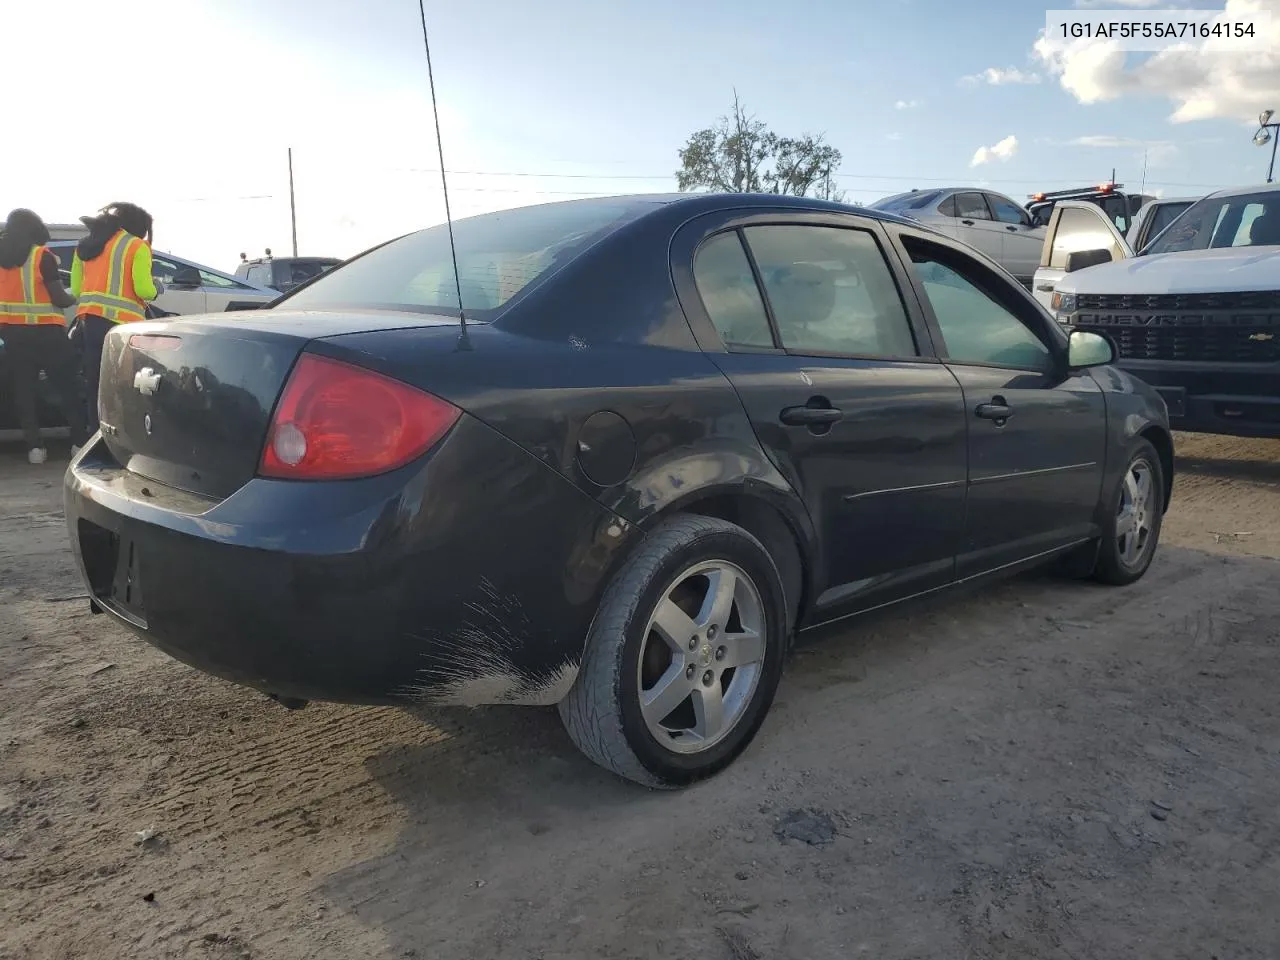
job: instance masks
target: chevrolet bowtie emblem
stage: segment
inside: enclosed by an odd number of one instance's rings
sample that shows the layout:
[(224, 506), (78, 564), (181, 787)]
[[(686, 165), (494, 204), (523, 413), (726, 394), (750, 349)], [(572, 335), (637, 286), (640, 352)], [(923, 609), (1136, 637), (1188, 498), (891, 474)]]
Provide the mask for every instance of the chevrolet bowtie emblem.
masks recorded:
[(1261, 332), (1250, 335), (1249, 340), (1253, 341), (1264, 342), (1270, 341), (1274, 339), (1274, 335), (1270, 333)]
[(148, 366), (136, 373), (133, 380), (134, 387), (142, 394), (146, 396), (155, 395), (161, 380), (161, 375)]

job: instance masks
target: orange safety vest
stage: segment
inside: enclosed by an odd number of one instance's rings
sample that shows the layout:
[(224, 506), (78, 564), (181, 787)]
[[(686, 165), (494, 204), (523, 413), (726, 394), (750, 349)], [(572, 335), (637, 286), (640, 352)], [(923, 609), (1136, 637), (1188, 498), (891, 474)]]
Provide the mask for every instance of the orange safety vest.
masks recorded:
[(61, 310), (53, 305), (40, 269), (41, 260), (48, 249), (42, 245), (35, 245), (24, 264), (20, 267), (0, 269), (0, 324), (65, 324), (65, 319)]
[(106, 245), (101, 253), (92, 260), (82, 262), (82, 278), (79, 299), (78, 314), (99, 316), (116, 323), (141, 321), (145, 319), (144, 304), (135, 291), (133, 276), (133, 261), (137, 251), (147, 242), (123, 230), (119, 230)]

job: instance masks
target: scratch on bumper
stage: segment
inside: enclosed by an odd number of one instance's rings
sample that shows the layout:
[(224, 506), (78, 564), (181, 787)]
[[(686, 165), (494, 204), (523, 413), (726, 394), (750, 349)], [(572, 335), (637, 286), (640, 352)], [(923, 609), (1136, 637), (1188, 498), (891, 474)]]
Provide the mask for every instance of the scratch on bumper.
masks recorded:
[(398, 692), (402, 697), (421, 703), (438, 706), (476, 706), (498, 704), (535, 706), (557, 704), (568, 692), (578, 676), (578, 663), (568, 662), (547, 668), (521, 669), (515, 663), (515, 654), (525, 653), (536, 631), (515, 596), (501, 594), (491, 581), (481, 579), (478, 598), (466, 604), (469, 619), (458, 629), (442, 635), (430, 631), (429, 642), (434, 651), (432, 665), (419, 671), (418, 675)]

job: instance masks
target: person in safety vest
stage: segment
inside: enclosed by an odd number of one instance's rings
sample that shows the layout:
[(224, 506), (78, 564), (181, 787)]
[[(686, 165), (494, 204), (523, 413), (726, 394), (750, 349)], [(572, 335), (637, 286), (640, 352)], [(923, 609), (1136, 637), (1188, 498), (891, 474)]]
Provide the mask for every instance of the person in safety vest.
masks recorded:
[(16, 209), (9, 214), (0, 237), (0, 333), (12, 378), (13, 396), (31, 464), (45, 463), (48, 452), (41, 442), (38, 406), (41, 371), (62, 407), (72, 436), (73, 452), (86, 440), (83, 405), (78, 395), (75, 373), (76, 358), (68, 341), (63, 310), (76, 302), (60, 282), (58, 258), (45, 246), (51, 235), (39, 216), (28, 209)]
[(145, 320), (145, 303), (156, 298), (158, 291), (152, 275), (151, 241), (153, 220), (148, 212), (133, 203), (113, 203), (103, 209), (97, 217), (81, 217), (91, 233), (78, 244), (71, 271), (71, 291), (79, 300), (76, 321), (83, 354), (83, 368), (87, 397), (87, 420), (91, 434), (98, 429), (98, 394), (101, 358), (105, 337), (113, 325)]

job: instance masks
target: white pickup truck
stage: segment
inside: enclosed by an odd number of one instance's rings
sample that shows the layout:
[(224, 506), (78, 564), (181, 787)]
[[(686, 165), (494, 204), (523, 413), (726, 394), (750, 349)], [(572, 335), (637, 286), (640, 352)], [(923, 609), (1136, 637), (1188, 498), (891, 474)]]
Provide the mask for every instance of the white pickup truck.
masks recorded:
[(1063, 325), (1108, 335), (1117, 348), (1118, 365), (1154, 386), (1164, 396), (1175, 429), (1253, 437), (1280, 437), (1280, 184), (1218, 191), (1191, 205), (1137, 254), (1108, 218), (1090, 203), (1062, 202), (1053, 210), (1033, 291)]

